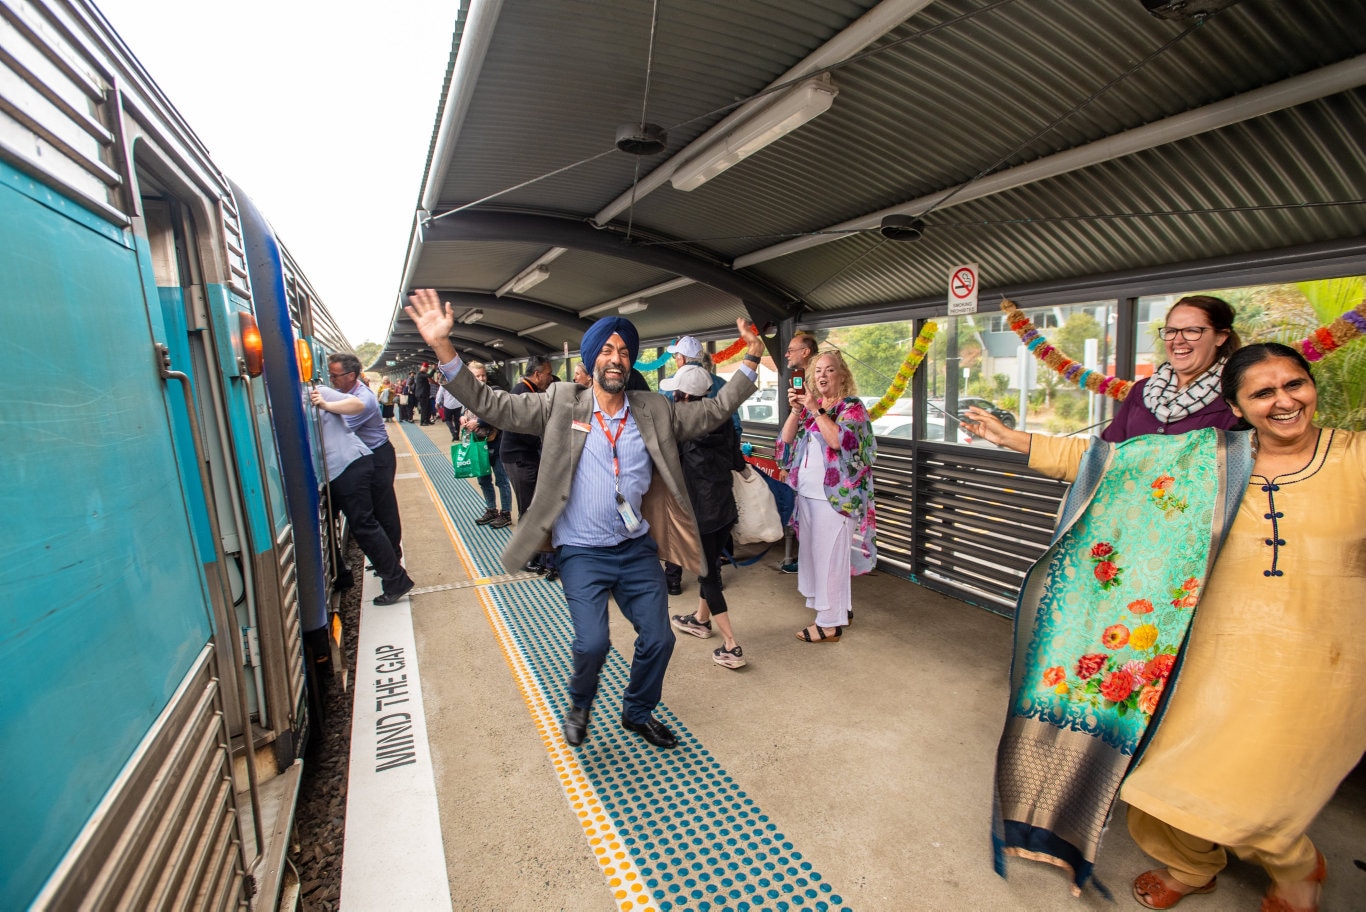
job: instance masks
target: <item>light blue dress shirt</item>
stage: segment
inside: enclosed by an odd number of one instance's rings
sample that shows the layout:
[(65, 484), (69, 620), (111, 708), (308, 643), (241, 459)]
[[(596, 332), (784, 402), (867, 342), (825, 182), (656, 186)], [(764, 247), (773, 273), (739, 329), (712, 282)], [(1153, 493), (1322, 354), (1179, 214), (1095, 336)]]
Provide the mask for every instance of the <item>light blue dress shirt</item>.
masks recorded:
[[(568, 501), (552, 527), (551, 541), (554, 546), (614, 547), (627, 540), (648, 534), (649, 527), (641, 513), (641, 503), (651, 481), (653, 465), (628, 405), (615, 415), (605, 415), (595, 398), (589, 429), (585, 432), (587, 439), (571, 485)], [(616, 495), (619, 491), (640, 522), (634, 530), (628, 531), (623, 518), (617, 508)], [(463, 363), (459, 356), (438, 366), (447, 382), (462, 369)], [(752, 380), (757, 380), (757, 373), (746, 364), (739, 368)], [(616, 437), (617, 468), (614, 472), (612, 446), (609, 435)]]

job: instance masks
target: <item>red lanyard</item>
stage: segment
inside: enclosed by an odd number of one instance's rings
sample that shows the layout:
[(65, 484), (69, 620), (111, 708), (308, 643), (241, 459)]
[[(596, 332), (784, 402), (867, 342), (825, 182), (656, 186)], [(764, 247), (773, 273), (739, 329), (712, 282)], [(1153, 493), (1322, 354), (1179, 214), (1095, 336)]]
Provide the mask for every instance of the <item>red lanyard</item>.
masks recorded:
[(617, 444), (624, 430), (629, 412), (629, 406), (623, 413), (621, 421), (614, 436), (608, 430), (601, 411), (595, 411), (594, 415), (608, 440), (611, 448), (614, 472), (614, 486), (619, 478), (619, 466)]

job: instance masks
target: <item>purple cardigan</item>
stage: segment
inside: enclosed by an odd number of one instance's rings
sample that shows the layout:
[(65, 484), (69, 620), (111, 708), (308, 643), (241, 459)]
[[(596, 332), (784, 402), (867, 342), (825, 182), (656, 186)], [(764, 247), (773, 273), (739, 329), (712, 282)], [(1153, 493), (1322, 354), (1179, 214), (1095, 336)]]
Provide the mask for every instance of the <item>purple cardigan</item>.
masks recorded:
[(1144, 434), (1179, 434), (1206, 427), (1214, 427), (1230, 431), (1240, 420), (1233, 413), (1225, 400), (1221, 398), (1192, 414), (1165, 425), (1144, 405), (1143, 392), (1146, 382), (1146, 378), (1135, 383), (1121, 404), (1114, 420), (1101, 433), (1101, 438), (1109, 442), (1116, 443)]

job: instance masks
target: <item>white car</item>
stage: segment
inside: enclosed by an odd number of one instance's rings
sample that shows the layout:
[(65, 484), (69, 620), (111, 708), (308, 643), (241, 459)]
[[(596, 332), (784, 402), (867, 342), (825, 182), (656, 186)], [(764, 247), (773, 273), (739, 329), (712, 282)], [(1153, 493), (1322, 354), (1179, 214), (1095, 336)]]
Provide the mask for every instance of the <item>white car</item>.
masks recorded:
[[(912, 417), (908, 415), (892, 415), (888, 414), (871, 423), (875, 436), (902, 439), (912, 439)], [(926, 440), (944, 440), (944, 429), (943, 420), (937, 416), (927, 416)]]

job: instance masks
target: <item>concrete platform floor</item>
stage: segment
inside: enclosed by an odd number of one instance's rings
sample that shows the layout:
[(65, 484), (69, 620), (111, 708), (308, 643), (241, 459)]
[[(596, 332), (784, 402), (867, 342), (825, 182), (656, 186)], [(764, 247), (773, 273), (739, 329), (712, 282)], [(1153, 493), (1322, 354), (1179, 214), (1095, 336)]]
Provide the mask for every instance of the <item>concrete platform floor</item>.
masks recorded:
[[(575, 753), (558, 740), (562, 668), (515, 674), (506, 631), (519, 623), (533, 664), (543, 623), (549, 649), (568, 649), (561, 638), (568, 624), (557, 585), (539, 580), (471, 587), (471, 578), (504, 571), (488, 563), (508, 534), (471, 525), (483, 502), (470, 482), (450, 482), (447, 429), (404, 424), (393, 436), (400, 453), (398, 482), (407, 566), (418, 587), (411, 604), (451, 898), (455, 909), (596, 910), (654, 908), (845, 908), (863, 910), (1031, 910), (1141, 908), (1129, 894), (1132, 877), (1153, 865), (1130, 841), (1120, 807), (1102, 846), (1096, 876), (1117, 897), (1114, 905), (1091, 890), (1074, 900), (1059, 869), (1012, 859), (1007, 880), (993, 872), (989, 837), (993, 760), (1006, 700), (1011, 626), (1001, 617), (880, 572), (853, 581), (857, 621), (838, 645), (807, 645), (793, 635), (812, 618), (776, 559), (723, 571), (733, 622), (750, 664), (739, 671), (717, 667), (709, 658), (720, 637), (704, 641), (680, 634), (664, 688), (662, 717), (688, 737), (676, 751), (658, 751), (618, 727), (619, 702), (606, 682), (594, 711), (589, 740)], [(1366, 777), (1357, 770), (1310, 832), (1330, 863), (1323, 909), (1366, 909)], [(1191, 912), (1257, 909), (1266, 881), (1262, 871), (1236, 861), (1220, 876), (1218, 892), (1182, 903)], [(619, 811), (614, 830), (638, 864), (615, 867), (603, 860), (612, 831), (586, 824), (579, 793), (567, 798), (575, 762)], [(671, 793), (686, 795), (721, 806), (715, 825), (748, 799), (755, 829), (715, 827), (699, 836), (667, 830)], [(629, 658), (634, 633), (613, 607), (614, 649)], [(516, 603), (545, 602), (540, 620), (506, 622)], [(684, 594), (671, 600), (671, 614), (696, 607), (697, 581), (686, 576)], [(643, 892), (624, 890), (630, 874), (657, 885)], [(546, 694), (537, 720), (528, 682)], [(629, 792), (655, 796), (656, 804), (631, 805)], [(786, 864), (805, 877), (776, 879)], [(766, 846), (754, 833), (781, 834)], [(456, 516), (449, 526), (438, 517), (444, 508)]]

